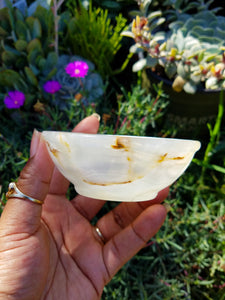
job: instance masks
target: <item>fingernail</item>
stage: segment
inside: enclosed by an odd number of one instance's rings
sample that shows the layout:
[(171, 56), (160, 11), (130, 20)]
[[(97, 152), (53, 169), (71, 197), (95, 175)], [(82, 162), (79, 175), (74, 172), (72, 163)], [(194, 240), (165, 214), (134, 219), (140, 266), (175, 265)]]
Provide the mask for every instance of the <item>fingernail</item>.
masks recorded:
[(171, 206), (167, 203), (163, 203), (163, 205), (165, 208), (167, 212), (167, 213), (171, 210)]
[(33, 157), (35, 154), (37, 150), (40, 140), (40, 132), (39, 132), (35, 129), (34, 129), (31, 142), (30, 151), (30, 157)]
[(97, 118), (98, 122), (99, 121), (101, 120), (101, 116), (98, 114), (97, 113), (93, 113), (92, 116), (96, 118)]

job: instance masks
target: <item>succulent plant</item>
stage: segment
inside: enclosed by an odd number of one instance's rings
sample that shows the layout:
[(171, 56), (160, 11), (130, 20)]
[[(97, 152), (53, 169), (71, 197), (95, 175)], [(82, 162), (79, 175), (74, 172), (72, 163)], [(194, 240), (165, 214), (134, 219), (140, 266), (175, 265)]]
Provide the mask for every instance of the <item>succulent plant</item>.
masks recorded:
[(173, 86), (174, 90), (179, 91), (184, 90), (188, 93), (195, 93), (198, 88), (214, 89), (225, 88), (225, 17), (221, 16), (217, 16), (212, 12), (208, 10), (203, 11), (193, 15), (183, 14), (177, 21), (170, 23), (168, 31), (161, 31), (155, 32), (151, 30), (151, 24), (147, 18), (137, 16), (132, 25), (129, 34), (125, 33), (123, 34), (130, 36), (134, 39), (135, 43), (129, 51), (139, 54), (139, 60), (133, 65), (133, 71), (138, 71), (144, 68), (150, 68), (164, 73), (169, 79), (173, 80)]
[(217, 13), (221, 8), (219, 7), (211, 8), (212, 3), (213, 5), (214, 0), (165, 0), (162, 5), (166, 8), (164, 12), (168, 21), (173, 21), (179, 19), (181, 15), (183, 15), (191, 13), (196, 13), (209, 10), (215, 12), (213, 13)]
[[(58, 60), (57, 67), (56, 65), (57, 71), (53, 78), (55, 80), (61, 85), (61, 88), (55, 96), (54, 102), (56, 103), (58, 107), (62, 108), (68, 108), (71, 102), (71, 99), (76, 99), (82, 101), (85, 106), (89, 103), (96, 102), (100, 99), (104, 92), (104, 88), (103, 81), (100, 75), (95, 72), (95, 67), (93, 63), (79, 56), (61, 55)], [(65, 70), (65, 66), (69, 63), (74, 61), (81, 61), (86, 62), (89, 68), (88, 73), (84, 78), (80, 78), (72, 77), (67, 74)]]
[(25, 15), (17, 8), (12, 6), (11, 2), (6, 0), (7, 6), (0, 10), (0, 17), (1, 21), (0, 28), (0, 77), (1, 97), (3, 97), (6, 92), (13, 89), (20, 90), (26, 94), (26, 100), (25, 107), (30, 108), (38, 98), (42, 98), (41, 82), (51, 78), (56, 71), (57, 56), (54, 50), (51, 46), (54, 35), (54, 30), (53, 15), (51, 11), (39, 5), (32, 16)]
[(16, 1), (10, 0), (0, 0), (0, 9), (7, 6), (9, 2), (10, 1), (14, 7), (18, 8), (25, 16), (26, 12), (28, 15), (29, 16), (33, 14), (39, 5), (48, 9), (50, 6), (51, 0), (39, 0), (33, 1), (31, 5), (28, 6), (27, 1), (25, 0), (20, 0)]

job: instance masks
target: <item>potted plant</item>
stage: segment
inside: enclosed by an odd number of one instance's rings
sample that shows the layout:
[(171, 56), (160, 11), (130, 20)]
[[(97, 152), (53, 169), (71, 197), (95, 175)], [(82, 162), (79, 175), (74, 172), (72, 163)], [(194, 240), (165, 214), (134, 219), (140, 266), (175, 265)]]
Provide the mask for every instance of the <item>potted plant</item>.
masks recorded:
[(133, 71), (145, 70), (150, 77), (150, 81), (161, 80), (164, 82), (164, 88), (169, 95), (171, 102), (168, 113), (167, 120), (173, 121), (174, 126), (187, 129), (191, 132), (197, 129), (202, 130), (202, 125), (207, 130), (206, 122), (213, 121), (217, 113), (220, 90), (225, 88), (225, 17), (216, 15), (214, 12), (209, 10), (207, 5), (205, 9), (192, 15), (190, 14), (181, 14), (176, 20), (169, 24), (167, 29), (163, 30), (155, 30), (155, 19), (152, 13), (147, 16), (141, 16), (137, 15), (130, 26), (129, 30), (122, 33), (125, 35), (133, 38), (135, 43), (131, 47), (130, 51), (138, 54), (138, 59), (133, 66)]

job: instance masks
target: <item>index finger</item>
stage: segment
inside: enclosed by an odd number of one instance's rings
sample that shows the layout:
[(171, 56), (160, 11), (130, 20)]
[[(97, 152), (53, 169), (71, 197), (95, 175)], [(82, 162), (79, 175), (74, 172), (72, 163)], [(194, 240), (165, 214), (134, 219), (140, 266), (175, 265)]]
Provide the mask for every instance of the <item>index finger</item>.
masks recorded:
[(146, 209), (151, 206), (155, 204), (160, 204), (168, 196), (169, 188), (165, 188), (164, 190), (160, 191), (155, 199), (149, 201), (137, 202), (124, 202), (115, 207), (115, 208), (105, 215), (100, 219), (98, 221), (96, 225), (100, 230), (102, 234), (107, 241), (126, 227), (130, 224)]
[[(57, 195), (65, 195), (69, 186), (69, 181), (60, 173), (56, 167), (55, 167), (50, 186), (49, 193), (52, 194)], [(94, 134), (98, 132), (99, 126), (99, 119), (100, 117), (96, 114), (94, 114), (82, 120), (73, 130), (73, 132), (92, 133)]]
[(129, 225), (121, 231), (114, 236), (104, 245), (103, 250), (104, 261), (108, 272), (109, 277), (108, 281), (112, 280), (111, 279), (124, 264), (136, 254), (139, 250), (143, 248), (150, 239), (155, 235), (162, 225), (166, 217), (166, 208), (159, 204), (154, 204), (146, 209)]

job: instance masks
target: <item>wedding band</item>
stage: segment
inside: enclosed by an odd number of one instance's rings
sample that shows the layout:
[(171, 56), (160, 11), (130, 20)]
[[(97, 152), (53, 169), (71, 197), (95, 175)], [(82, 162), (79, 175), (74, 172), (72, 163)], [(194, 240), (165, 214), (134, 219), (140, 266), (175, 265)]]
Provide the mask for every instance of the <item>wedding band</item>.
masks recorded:
[(13, 198), (13, 197), (17, 198), (24, 199), (28, 200), (34, 203), (36, 203), (42, 205), (44, 202), (40, 200), (32, 198), (32, 197), (26, 195), (19, 190), (16, 185), (15, 182), (12, 182), (9, 184), (8, 191), (6, 194), (6, 199), (8, 200), (9, 198)]
[(97, 232), (97, 235), (101, 242), (104, 244), (106, 243), (105, 239), (100, 230), (97, 226), (94, 227), (96, 234)]

